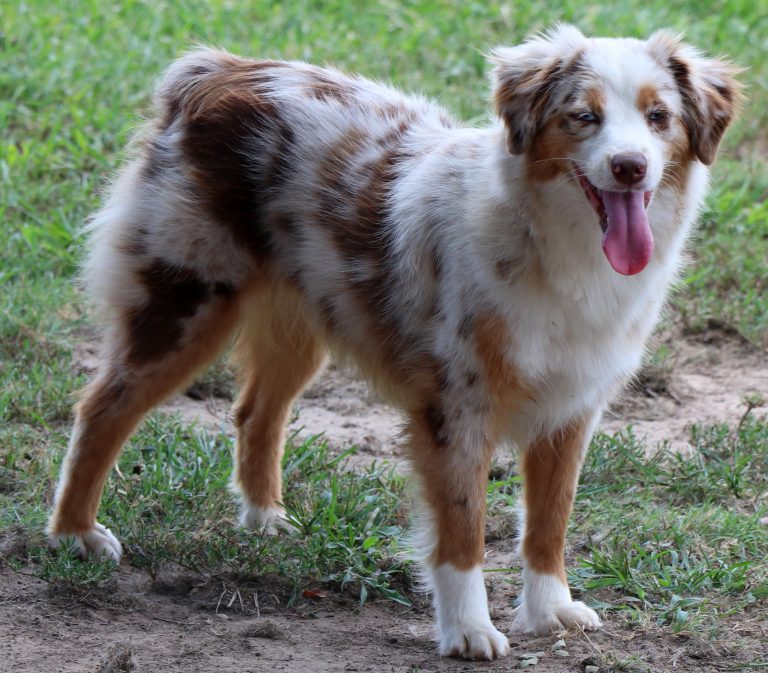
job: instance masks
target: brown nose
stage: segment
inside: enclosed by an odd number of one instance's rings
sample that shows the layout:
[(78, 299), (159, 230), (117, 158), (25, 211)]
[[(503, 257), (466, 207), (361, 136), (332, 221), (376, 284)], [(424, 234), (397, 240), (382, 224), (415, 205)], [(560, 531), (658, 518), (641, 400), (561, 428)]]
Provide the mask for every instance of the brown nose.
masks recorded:
[(635, 152), (616, 154), (612, 159), (611, 164), (611, 170), (616, 180), (621, 183), (630, 186), (636, 184), (645, 177), (647, 169), (647, 160), (643, 154)]

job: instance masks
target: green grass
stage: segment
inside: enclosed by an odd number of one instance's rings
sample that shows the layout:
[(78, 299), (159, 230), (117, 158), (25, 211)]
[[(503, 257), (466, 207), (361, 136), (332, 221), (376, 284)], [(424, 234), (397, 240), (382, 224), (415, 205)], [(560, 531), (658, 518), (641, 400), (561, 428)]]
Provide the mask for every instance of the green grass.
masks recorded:
[[(320, 438), (290, 444), (284, 462), (286, 509), (299, 534), (270, 536), (243, 530), (237, 525), (237, 506), (228, 483), (232, 469), (232, 438), (183, 427), (175, 417), (151, 416), (127, 447), (105, 490), (100, 519), (119, 536), (133, 566), (146, 569), (153, 577), (170, 564), (203, 574), (227, 576), (236, 582), (260, 577), (279, 581), (293, 601), (303, 589), (318, 584), (354, 594), (364, 604), (370, 591), (408, 605), (404, 590), (410, 582), (406, 561), (397, 553), (405, 519), (400, 509), (403, 481), (384, 463), (354, 473), (345, 468), (351, 451), (334, 457)], [(16, 567), (32, 559), (35, 574), (47, 581), (63, 582), (86, 593), (108, 578), (115, 565), (94, 560), (79, 562), (70, 552), (54, 553), (47, 550), (41, 535), (50, 501), (52, 474), (58, 470), (59, 454), (40, 461), (30, 459), (22, 442), (6, 452), (0, 474), (0, 530), (34, 530), (28, 555), (7, 559)]]
[[(674, 633), (721, 635), (718, 618), (764, 604), (768, 597), (768, 529), (758, 521), (768, 514), (765, 494), (768, 489), (768, 424), (748, 414), (737, 428), (721, 425), (691, 428), (691, 443), (697, 450), (686, 456), (662, 446), (654, 450), (638, 441), (630, 430), (614, 435), (598, 434), (593, 441), (583, 469), (569, 537), (575, 563), (570, 569), (570, 584), (575, 591), (584, 591), (586, 600), (599, 609), (624, 613), (631, 621), (651, 622)], [(515, 473), (507, 478), (492, 480), (489, 486), (489, 510), (493, 519), (508, 517), (519, 497), (521, 479)], [(511, 582), (518, 584), (517, 568), (512, 568)]]
[(630, 610), (677, 631), (707, 628), (717, 632), (717, 616), (729, 614), (768, 599), (768, 532), (758, 519), (766, 514), (764, 495), (768, 486), (768, 425), (749, 416), (736, 429), (723, 425), (692, 428), (691, 442), (698, 450), (687, 457), (663, 447), (651, 453), (629, 432), (614, 436), (599, 435), (594, 441), (584, 469), (577, 503), (575, 536), (584, 535), (587, 552), (572, 575), (573, 586), (587, 590), (610, 587), (616, 591), (602, 607), (612, 610)]
[[(768, 141), (768, 16), (754, 0), (611, 2), (450, 2), (443, 0), (401, 2), (245, 3), (193, 0), (106, 3), (86, 0), (65, 3), (13, 0), (0, 7), (0, 259), (0, 535), (29, 537), (28, 544), (4, 554), (15, 566), (27, 564), (38, 576), (86, 590), (109, 579), (112, 566), (45, 551), (42, 534), (68, 429), (74, 392), (85, 380), (73, 368), (72, 347), (91, 330), (71, 280), (81, 255), (78, 228), (97, 205), (101, 188), (122, 157), (127, 140), (148, 110), (153, 80), (174, 56), (199, 41), (246, 54), (327, 62), (439, 98), (454, 113), (475, 124), (487, 116), (487, 69), (483, 53), (496, 44), (511, 44), (560, 20), (574, 22), (588, 33), (642, 36), (661, 26), (684, 31), (690, 41), (745, 65), (748, 103), (742, 118), (729, 132), (718, 162), (691, 267), (674, 302), (674, 319), (692, 331), (717, 325), (740, 333), (762, 348), (768, 347), (768, 168), (764, 156)], [(101, 517), (124, 541), (130, 562), (154, 574), (167, 563), (234, 578), (280, 576), (291, 596), (318, 583), (349, 590), (363, 602), (370, 591), (407, 601), (409, 570), (396, 554), (403, 519), (400, 504), (403, 483), (382, 465), (353, 478), (319, 441), (289, 447), (285, 465), (287, 506), (303, 536), (264, 538), (239, 531), (228, 486), (232, 439), (184, 427), (174, 419), (155, 417), (132, 439), (106, 492)], [(766, 600), (766, 532), (756, 521), (765, 514), (767, 426), (750, 419), (739, 428), (704, 428), (694, 431), (700, 454), (685, 459), (665, 453), (650, 458), (632, 435), (597, 438), (587, 463), (572, 535), (583, 541), (572, 577), (576, 588), (598, 591), (605, 608), (652, 620), (669, 630), (718, 629), (718, 618)], [(492, 515), (507, 518), (517, 498), (518, 481), (515, 477), (489, 485)], [(230, 379), (218, 369), (201, 382), (201, 391), (232, 394)]]

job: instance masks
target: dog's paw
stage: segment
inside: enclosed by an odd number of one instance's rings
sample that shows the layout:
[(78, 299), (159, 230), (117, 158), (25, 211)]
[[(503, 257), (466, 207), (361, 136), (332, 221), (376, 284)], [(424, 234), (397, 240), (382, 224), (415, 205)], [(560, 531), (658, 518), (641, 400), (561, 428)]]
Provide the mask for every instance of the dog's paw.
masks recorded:
[(121, 544), (108, 528), (96, 522), (91, 529), (82, 534), (64, 533), (51, 533), (49, 538), (52, 548), (58, 548), (65, 544), (72, 544), (79, 555), (84, 558), (90, 555), (97, 557), (104, 557), (119, 564), (122, 553)]
[(579, 601), (570, 601), (544, 607), (531, 607), (525, 603), (516, 608), (512, 630), (539, 636), (546, 635), (572, 627), (582, 628), (586, 630), (595, 630), (600, 628), (603, 624), (595, 611)]
[(487, 624), (477, 625), (471, 625), (453, 624), (441, 629), (439, 649), (440, 655), (458, 657), (469, 659), (494, 659), (506, 656), (510, 649), (507, 637), (497, 630), (489, 621)]
[(243, 527), (251, 530), (270, 535), (274, 535), (281, 531), (291, 534), (297, 534), (298, 530), (287, 518), (284, 509), (277, 507), (272, 507), (266, 508), (244, 503), (240, 515), (240, 522)]

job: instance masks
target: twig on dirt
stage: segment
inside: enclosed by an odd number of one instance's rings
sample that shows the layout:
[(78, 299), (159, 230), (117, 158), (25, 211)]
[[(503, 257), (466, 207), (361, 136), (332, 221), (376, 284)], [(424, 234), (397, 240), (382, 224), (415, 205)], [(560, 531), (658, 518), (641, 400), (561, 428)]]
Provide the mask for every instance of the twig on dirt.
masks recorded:
[(189, 622), (183, 622), (175, 620), (173, 620), (165, 618), (155, 615), (150, 615), (152, 618), (163, 622), (180, 625), (187, 626)]
[(215, 614), (218, 614), (220, 605), (221, 605), (222, 600), (226, 594), (227, 592), (226, 586), (224, 586), (224, 588), (218, 600), (217, 605), (215, 610)]
[(762, 661), (757, 661), (730, 667), (725, 670), (729, 671), (739, 671), (751, 669), (768, 669), (768, 661), (764, 660)]
[(603, 655), (601, 650), (591, 639), (587, 633), (584, 627), (578, 625), (578, 628), (588, 643), (591, 648), (598, 656), (602, 657)]
[(226, 607), (230, 610), (237, 597), (239, 600), (242, 612), (245, 613), (245, 609), (243, 603), (241, 595), (239, 590), (233, 588), (233, 594)]
[(258, 600), (258, 593), (257, 591), (253, 593), (253, 597), (256, 613), (257, 618), (260, 618), (261, 616), (260, 612), (260, 608)]

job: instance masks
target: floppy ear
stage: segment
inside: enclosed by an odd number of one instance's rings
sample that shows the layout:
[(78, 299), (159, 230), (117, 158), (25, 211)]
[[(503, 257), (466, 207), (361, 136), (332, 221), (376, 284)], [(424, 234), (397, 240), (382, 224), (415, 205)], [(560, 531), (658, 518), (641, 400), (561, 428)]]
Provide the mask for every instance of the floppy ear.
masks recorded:
[(712, 164), (716, 157), (718, 147), (725, 131), (735, 115), (742, 97), (742, 86), (735, 78), (743, 70), (725, 60), (704, 57), (698, 50), (682, 42), (679, 37), (660, 30), (649, 38), (648, 43), (652, 55), (671, 70), (683, 99), (683, 121), (687, 130), (692, 154), (706, 165)]
[(501, 47), (494, 50), (489, 58), (494, 65), (492, 74), (494, 111), (506, 125), (509, 152), (513, 154), (524, 154), (530, 147), (537, 132), (545, 121), (559, 83), (573, 73), (586, 40), (579, 30), (570, 25), (558, 25), (551, 32), (531, 39), (515, 47)]

